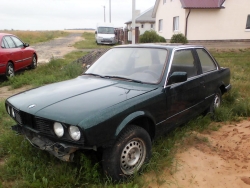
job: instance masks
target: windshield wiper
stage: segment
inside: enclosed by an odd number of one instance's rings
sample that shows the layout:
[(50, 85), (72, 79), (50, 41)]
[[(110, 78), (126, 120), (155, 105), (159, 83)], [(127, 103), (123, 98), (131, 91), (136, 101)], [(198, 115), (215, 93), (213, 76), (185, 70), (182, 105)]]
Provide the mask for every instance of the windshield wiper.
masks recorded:
[(141, 83), (143, 82), (139, 80), (136, 80), (129, 78), (117, 76), (103, 76), (106, 78), (112, 78), (125, 80), (132, 82)]
[(82, 75), (88, 75), (95, 76), (99, 77), (104, 78), (104, 76), (98, 74), (90, 73), (85, 73)]

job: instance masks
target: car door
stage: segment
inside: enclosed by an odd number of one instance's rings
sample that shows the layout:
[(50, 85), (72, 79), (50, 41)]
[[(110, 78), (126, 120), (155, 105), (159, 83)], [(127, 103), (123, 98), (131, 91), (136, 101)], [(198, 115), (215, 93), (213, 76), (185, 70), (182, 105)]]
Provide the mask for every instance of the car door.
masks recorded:
[(218, 86), (216, 82), (218, 81), (219, 73), (218, 69), (219, 69), (218, 65), (217, 64), (207, 51), (203, 48), (197, 48), (196, 51), (198, 58), (199, 63), (201, 67), (202, 72), (202, 76), (201, 79), (202, 79), (204, 84), (204, 88), (203, 97), (205, 101), (204, 104), (204, 108), (211, 104), (214, 95), (219, 86)]
[(32, 60), (31, 61), (32, 57), (32, 52), (27, 49), (26, 48), (24, 45), (24, 44), (21, 40), (14, 36), (11, 36), (11, 37), (15, 44), (17, 49), (21, 52), (21, 56), (22, 60), (20, 63), (20, 64), (22, 68), (27, 66), (30, 65)]
[(22, 68), (23, 65), (21, 64), (23, 63), (22, 58), (23, 60), (22, 56), (22, 52), (20, 48), (17, 48), (14, 42), (11, 38), (10, 36), (5, 36), (4, 39), (8, 45), (8, 47), (5, 52), (6, 52), (6, 56), (8, 56), (8, 60), (13, 62), (14, 64), (14, 69), (17, 70), (21, 68)]
[(202, 91), (203, 83), (200, 79), (200, 74), (199, 76), (200, 71), (197, 65), (197, 63), (193, 49), (181, 49), (173, 52), (173, 55), (169, 70), (168, 77), (169, 78), (173, 72), (187, 72), (187, 80), (183, 82), (170, 84), (166, 83), (165, 88), (167, 108), (167, 118), (166, 123), (168, 124), (168, 128), (184, 122), (198, 114), (201, 110), (200, 107), (203, 101)]

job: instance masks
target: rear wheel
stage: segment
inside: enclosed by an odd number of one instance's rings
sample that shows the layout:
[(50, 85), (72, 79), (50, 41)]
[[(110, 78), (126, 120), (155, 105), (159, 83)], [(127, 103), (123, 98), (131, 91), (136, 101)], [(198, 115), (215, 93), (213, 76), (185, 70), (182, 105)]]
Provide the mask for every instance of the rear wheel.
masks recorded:
[(148, 161), (151, 155), (151, 140), (149, 135), (146, 130), (140, 127), (132, 125), (123, 132), (115, 143), (112, 148), (108, 148), (104, 150), (103, 155), (103, 161), (102, 159), (104, 173), (105, 173), (113, 179), (111, 180), (117, 181), (124, 180), (133, 175), (139, 170), (144, 163)]
[(6, 77), (13, 77), (15, 75), (14, 68), (13, 64), (10, 62), (7, 64), (6, 71), (6, 75), (5, 73)]
[(208, 110), (209, 113), (214, 113), (215, 109), (217, 109), (221, 104), (222, 96), (221, 91), (219, 88), (215, 93), (213, 100), (209, 108), (209, 112)]

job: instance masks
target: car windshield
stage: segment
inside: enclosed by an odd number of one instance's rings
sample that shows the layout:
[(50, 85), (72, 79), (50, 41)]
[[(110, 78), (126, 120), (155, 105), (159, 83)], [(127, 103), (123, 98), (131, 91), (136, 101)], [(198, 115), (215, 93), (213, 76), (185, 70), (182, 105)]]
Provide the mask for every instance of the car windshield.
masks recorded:
[(112, 27), (98, 27), (98, 33), (103, 34), (114, 34), (114, 28)]
[(150, 83), (155, 84), (160, 82), (167, 56), (167, 50), (163, 49), (143, 48), (115, 48), (108, 51), (95, 62), (84, 74), (89, 74), (102, 77), (118, 79), (124, 79), (132, 81)]

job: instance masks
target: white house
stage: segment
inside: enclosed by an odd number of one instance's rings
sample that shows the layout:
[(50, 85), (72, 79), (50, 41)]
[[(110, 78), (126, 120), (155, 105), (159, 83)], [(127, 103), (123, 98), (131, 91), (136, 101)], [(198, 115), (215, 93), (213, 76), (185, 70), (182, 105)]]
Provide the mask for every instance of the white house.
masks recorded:
[(186, 36), (188, 40), (211, 40), (250, 41), (250, 0), (156, 0), (152, 15), (156, 20), (156, 29), (157, 33), (167, 39), (167, 40), (171, 38), (173, 34), (182, 33)]
[[(142, 35), (145, 31), (155, 29), (155, 18), (152, 17), (153, 9), (153, 7), (140, 14), (140, 11), (138, 15), (135, 19), (135, 27), (138, 27), (140, 32), (140, 35)], [(126, 24), (128, 29), (129, 29), (129, 31), (132, 26), (132, 20), (128, 21), (124, 23)], [(129, 40), (131, 38), (130, 34), (129, 36)]]

